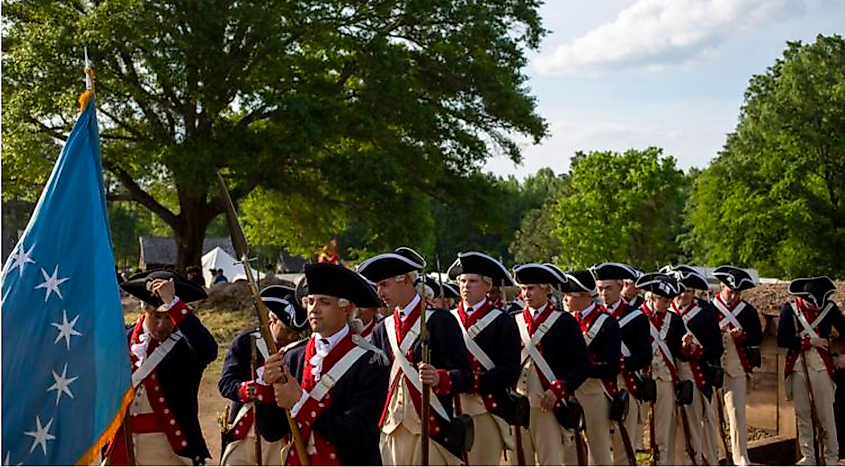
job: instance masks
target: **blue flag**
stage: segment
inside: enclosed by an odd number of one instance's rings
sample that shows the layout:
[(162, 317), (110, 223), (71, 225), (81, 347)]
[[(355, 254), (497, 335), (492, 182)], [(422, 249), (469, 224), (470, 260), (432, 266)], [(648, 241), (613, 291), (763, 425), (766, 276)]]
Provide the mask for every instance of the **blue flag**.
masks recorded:
[(2, 455), (4, 465), (74, 464), (91, 461), (99, 454), (98, 450), (118, 428), (130, 397), (130, 362), (108, 226), (95, 106), (92, 98), (78, 119), (45, 187), (24, 233), (6, 262), (2, 272)]

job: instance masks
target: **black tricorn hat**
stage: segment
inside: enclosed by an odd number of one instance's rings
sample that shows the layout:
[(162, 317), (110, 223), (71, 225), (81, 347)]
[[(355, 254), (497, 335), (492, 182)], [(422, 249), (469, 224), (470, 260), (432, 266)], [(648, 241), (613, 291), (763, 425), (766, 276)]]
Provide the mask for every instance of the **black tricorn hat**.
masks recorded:
[(830, 295), (836, 291), (836, 285), (828, 276), (821, 276), (812, 278), (799, 278), (790, 282), (788, 289), (789, 294), (800, 297), (810, 302), (818, 308), (822, 308)]
[(636, 288), (645, 290), (660, 296), (668, 298), (673, 298), (679, 294), (683, 289), (683, 285), (679, 283), (676, 279), (666, 274), (659, 273), (648, 273), (641, 276), (635, 284)]
[(593, 265), (589, 270), (592, 272), (596, 280), (630, 280), (635, 281), (640, 274), (632, 267), (626, 264), (609, 262)]
[(587, 292), (592, 294), (596, 292), (596, 280), (591, 271), (587, 270), (577, 270), (577, 271), (566, 272), (567, 283), (562, 287), (562, 292), (567, 293), (572, 293)]
[(431, 288), (434, 294), (434, 298), (439, 298), (442, 294), (444, 298), (459, 298), (459, 293), (455, 285), (447, 282), (442, 282), (442, 292), (441, 294), (440, 282), (437, 278), (430, 275), (425, 276), (425, 285), (430, 288)]
[(273, 314), (289, 328), (297, 330), (302, 330), (308, 327), (307, 315), (299, 300), (296, 297), (296, 290), (292, 287), (281, 285), (271, 285), (264, 288), (260, 293), (262, 300), (268, 308), (271, 314)]
[(445, 298), (455, 299), (460, 298), (459, 287), (455, 284), (447, 282), (444, 282), (443, 286), (445, 293)]
[(147, 288), (147, 284), (156, 279), (173, 280), (175, 287), (175, 294), (183, 301), (187, 303), (198, 301), (207, 298), (207, 294), (201, 286), (194, 282), (189, 280), (174, 272), (160, 269), (142, 272), (134, 275), (120, 285), (123, 290), (150, 305), (158, 307), (163, 304), (162, 300), (156, 295), (151, 294)]
[(713, 271), (713, 275), (721, 282), (733, 290), (737, 291), (741, 291), (753, 288), (756, 286), (751, 275), (742, 269), (733, 266), (726, 265), (717, 267)]
[(661, 268), (660, 272), (674, 277), (687, 289), (704, 290), (709, 290), (709, 285), (705, 277), (692, 267), (687, 265), (678, 265), (676, 266), (666, 266)]
[(399, 247), (393, 252), (381, 254), (366, 260), (357, 266), (357, 271), (368, 280), (372, 282), (377, 283), (387, 278), (398, 276), (409, 273), (413, 271), (419, 271), (424, 270), (426, 263), (420, 254), (408, 247)]
[(492, 278), (493, 286), (510, 286), (514, 285), (513, 281), (508, 271), (502, 263), (494, 258), (484, 253), (476, 251), (458, 253), (458, 258), (452, 264), (447, 271), (448, 278), (455, 280), (462, 274), (476, 274)]
[(305, 265), (304, 271), (308, 289), (307, 293), (325, 295), (346, 299), (353, 303), (360, 308), (376, 308), (384, 306), (376, 293), (366, 279), (357, 273), (343, 266), (327, 263)]
[(552, 265), (536, 263), (526, 263), (515, 267), (513, 271), (517, 282), (521, 284), (549, 284), (555, 287), (559, 288), (568, 281), (563, 272)]

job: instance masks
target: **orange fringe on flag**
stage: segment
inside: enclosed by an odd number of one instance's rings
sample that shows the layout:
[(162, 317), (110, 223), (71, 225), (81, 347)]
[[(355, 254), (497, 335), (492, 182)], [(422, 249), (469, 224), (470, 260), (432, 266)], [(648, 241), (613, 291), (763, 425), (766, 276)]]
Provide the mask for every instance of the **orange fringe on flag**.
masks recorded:
[[(102, 448), (108, 443), (118, 430), (123, 422), (129, 405), (133, 401), (135, 394), (134, 388), (130, 388), (126, 393), (121, 403), (119, 410), (105, 431), (100, 436), (93, 446), (77, 461), (76, 465), (90, 465), (101, 453)], [(87, 91), (83, 95), (90, 93), (92, 91)], [(80, 103), (82, 103), (82, 96), (80, 96)]]

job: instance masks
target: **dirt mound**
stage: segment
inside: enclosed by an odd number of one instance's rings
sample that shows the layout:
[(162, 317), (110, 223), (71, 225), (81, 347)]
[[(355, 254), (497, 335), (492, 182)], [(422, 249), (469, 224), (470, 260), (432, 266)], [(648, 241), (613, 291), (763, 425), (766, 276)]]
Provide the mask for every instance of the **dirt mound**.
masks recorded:
[[(788, 283), (779, 283), (777, 284), (762, 284), (752, 289), (743, 292), (743, 298), (753, 305), (759, 312), (769, 315), (779, 315), (781, 308), (783, 304), (795, 298), (787, 293)], [(845, 281), (836, 282), (837, 290), (829, 297), (838, 304), (842, 309), (842, 304), (845, 299)]]
[[(210, 308), (218, 309), (241, 310), (252, 307), (252, 295), (248, 284), (244, 280), (231, 283), (217, 283), (207, 290), (208, 298), (205, 300), (196, 304), (197, 309)], [(296, 284), (280, 279), (275, 278), (273, 279), (259, 281), (259, 289), (271, 285), (283, 285), (294, 287)]]

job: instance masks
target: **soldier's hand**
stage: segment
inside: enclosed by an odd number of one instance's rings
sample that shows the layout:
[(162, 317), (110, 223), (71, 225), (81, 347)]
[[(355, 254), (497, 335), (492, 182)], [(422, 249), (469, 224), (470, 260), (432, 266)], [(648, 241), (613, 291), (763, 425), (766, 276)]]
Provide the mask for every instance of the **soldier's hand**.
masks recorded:
[(821, 348), (827, 350), (829, 346), (829, 343), (827, 339), (818, 338), (814, 337), (810, 337), (810, 342), (813, 347)]
[(730, 330), (730, 333), (731, 337), (735, 339), (739, 337), (743, 332), (741, 329), (737, 328), (734, 328)]
[(164, 279), (155, 279), (148, 284), (149, 291), (154, 295), (159, 296), (163, 303), (168, 304), (175, 298), (175, 285), (173, 279), (166, 280)]
[(423, 384), (434, 387), (439, 385), (440, 377), (435, 367), (429, 364), (425, 363), (419, 363), (418, 367), (420, 375), (420, 379)]
[(557, 397), (551, 389), (548, 389), (543, 395), (541, 402), (541, 409), (544, 411), (551, 411), (554, 407), (554, 406), (557, 401)]
[(695, 339), (692, 333), (688, 332), (683, 336), (682, 343), (685, 346), (689, 346), (693, 344)]
[(291, 409), (302, 397), (302, 389), (294, 377), (290, 373), (286, 366), (284, 369), (284, 373), (287, 377), (285, 383), (278, 382), (273, 385), (274, 395), (278, 406), (284, 409)]
[(282, 355), (278, 353), (268, 356), (263, 367), (265, 368), (263, 376), (264, 381), (270, 384), (276, 383), (283, 377), (284, 373), (282, 369), (283, 364)]

